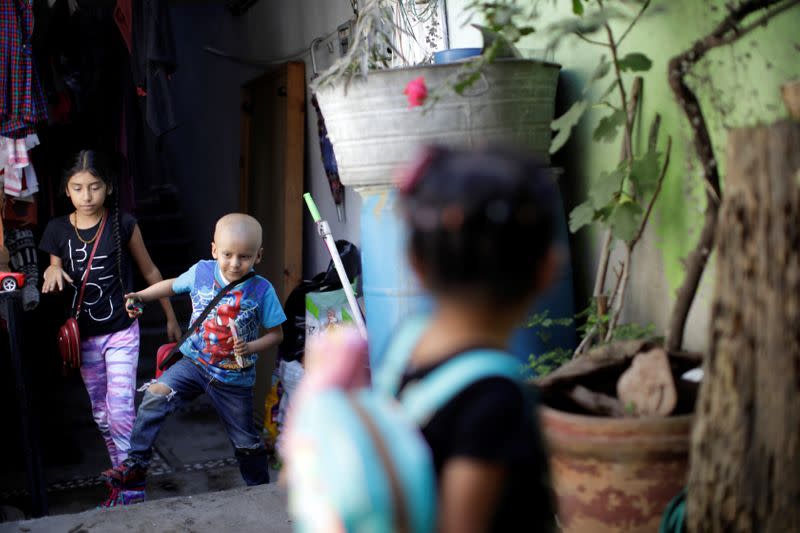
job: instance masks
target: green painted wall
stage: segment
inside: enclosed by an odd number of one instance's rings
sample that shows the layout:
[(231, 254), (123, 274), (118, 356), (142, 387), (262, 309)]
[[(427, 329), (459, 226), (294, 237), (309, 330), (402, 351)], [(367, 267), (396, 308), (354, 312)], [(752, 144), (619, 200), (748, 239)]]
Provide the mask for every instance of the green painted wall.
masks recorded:
[[(634, 275), (628, 301), (627, 319), (645, 323), (652, 322), (663, 331), (675, 290), (683, 278), (682, 260), (693, 247), (702, 224), (704, 188), (690, 142), (688, 123), (674, 99), (667, 83), (667, 63), (670, 58), (689, 47), (692, 42), (712, 29), (722, 17), (725, 0), (654, 0), (650, 8), (651, 15), (642, 19), (620, 47), (622, 55), (634, 51), (645, 53), (654, 63), (644, 77), (642, 126), (635, 133), (635, 141), (640, 147), (647, 142), (647, 129), (656, 111), (662, 115), (661, 146), (666, 145), (666, 133), (673, 136), (672, 160), (649, 232), (634, 259)], [(800, 78), (800, 7), (795, 7), (772, 21), (768, 26), (756, 29), (734, 45), (721, 48), (710, 53), (707, 61), (697, 67), (695, 80), (724, 175), (724, 154), (727, 128), (770, 122), (787, 116), (780, 97), (780, 85), (787, 80)], [(618, 164), (621, 136), (613, 144), (593, 143), (591, 134), (598, 120), (609, 111), (596, 109), (582, 120), (569, 143), (553, 161), (566, 169), (566, 200), (570, 207), (585, 199), (585, 182)], [(586, 79), (592, 73), (600, 55), (609, 53), (608, 49), (589, 44), (575, 37), (568, 37), (555, 51), (554, 60), (563, 66), (558, 107), (563, 111), (578, 96)], [(706, 345), (711, 272), (706, 276), (687, 329), (687, 347), (701, 349)], [(447, 0), (452, 47), (475, 45), (481, 41), (475, 29), (463, 26), (465, 0)], [(596, 240), (580, 234), (573, 249), (579, 270), (585, 270), (584, 291), (588, 287), (594, 268), (591, 264), (596, 255)], [(571, 0), (520, 0), (539, 7), (546, 21), (571, 15)], [(519, 45), (533, 54), (543, 47), (542, 36), (535, 34)], [(602, 92), (610, 82), (610, 77), (598, 85), (596, 93)], [(618, 36), (624, 24), (613, 26)]]

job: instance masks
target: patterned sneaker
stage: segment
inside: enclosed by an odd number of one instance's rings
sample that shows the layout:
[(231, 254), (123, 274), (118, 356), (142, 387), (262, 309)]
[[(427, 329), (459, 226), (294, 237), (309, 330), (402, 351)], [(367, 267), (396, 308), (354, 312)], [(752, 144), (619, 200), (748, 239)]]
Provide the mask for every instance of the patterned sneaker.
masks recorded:
[(118, 505), (131, 505), (141, 503), (145, 501), (145, 490), (124, 490), (120, 492), (120, 497), (118, 500)]
[(145, 484), (147, 468), (137, 461), (130, 459), (126, 459), (122, 464), (107, 470), (101, 473), (101, 479), (111, 491), (113, 489), (137, 492), (143, 492), (145, 488)]
[(109, 508), (118, 505), (116, 503), (120, 496), (121, 490), (116, 487), (111, 487), (107, 498), (101, 504), (97, 506), (97, 509)]
[(143, 502), (145, 499), (145, 491), (122, 490), (118, 488), (112, 488), (107, 499), (102, 504), (98, 506), (98, 509), (131, 505)]

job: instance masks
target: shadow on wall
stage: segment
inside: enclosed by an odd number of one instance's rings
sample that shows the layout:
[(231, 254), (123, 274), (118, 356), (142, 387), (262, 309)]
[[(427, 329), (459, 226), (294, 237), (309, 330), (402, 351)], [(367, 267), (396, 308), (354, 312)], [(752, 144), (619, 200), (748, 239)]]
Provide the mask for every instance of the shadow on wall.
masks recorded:
[[(552, 156), (552, 166), (563, 171), (559, 178), (559, 186), (562, 196), (565, 216), (569, 219), (569, 214), (575, 206), (584, 201), (583, 195), (588, 185), (588, 170), (582, 158), (572, 156), (579, 152), (577, 148), (584, 142), (575, 131), (564, 147)], [(594, 265), (596, 258), (593, 252), (594, 241), (590, 232), (584, 231), (577, 234), (569, 232), (568, 237), (572, 265), (573, 287), (573, 298), (576, 312), (582, 311), (591, 294), (594, 278)], [(559, 78), (556, 96), (555, 117), (561, 116), (579, 96), (579, 89), (583, 83), (579, 75), (573, 71), (562, 69)]]

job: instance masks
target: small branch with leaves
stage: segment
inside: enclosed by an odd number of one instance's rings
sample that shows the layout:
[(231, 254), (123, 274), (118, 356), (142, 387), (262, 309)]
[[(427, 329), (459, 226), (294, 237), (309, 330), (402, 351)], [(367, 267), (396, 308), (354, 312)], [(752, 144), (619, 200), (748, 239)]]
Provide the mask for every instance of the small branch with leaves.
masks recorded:
[[(550, 149), (552, 154), (566, 143), (574, 127), (589, 108), (608, 107), (611, 113), (601, 118), (593, 134), (593, 140), (599, 143), (615, 141), (621, 129), (623, 137), (619, 165), (612, 171), (601, 172), (590, 186), (587, 201), (577, 206), (570, 214), (570, 231), (575, 232), (588, 225), (597, 225), (605, 229), (599, 267), (596, 273), (592, 302), (590, 306), (584, 335), (573, 355), (578, 355), (598, 344), (616, 340), (631, 273), (633, 252), (649, 221), (663, 181), (669, 160), (670, 141), (662, 161), (654, 141), (648, 146), (644, 154), (637, 153), (633, 141), (633, 131), (637, 118), (643, 84), (640, 75), (628, 80), (628, 75), (648, 71), (653, 64), (644, 53), (634, 52), (623, 55), (620, 51), (620, 44), (646, 13), (651, 2), (647, 1), (625, 17), (622, 4), (614, 5), (609, 1), (597, 0), (595, 10), (586, 11), (583, 0), (576, 0), (573, 4), (577, 19), (553, 24), (558, 33), (569, 30), (583, 40), (610, 50), (610, 59), (603, 56), (584, 90), (582, 98), (552, 124), (556, 134)], [(620, 244), (626, 248), (612, 290), (606, 287), (609, 266), (614, 247)], [(597, 100), (589, 105), (589, 88), (607, 77), (610, 72), (613, 76), (610, 84)], [(628, 21), (621, 36), (616, 36), (611, 26), (611, 20), (624, 19)], [(658, 115), (653, 123), (656, 132), (660, 121)], [(596, 34), (602, 36), (603, 42), (589, 36)]]
[[(695, 41), (690, 48), (670, 60), (668, 75), (670, 86), (688, 121), (694, 135), (693, 144), (701, 165), (706, 186), (706, 203), (703, 226), (697, 244), (686, 260), (686, 274), (678, 292), (669, 322), (666, 346), (668, 350), (675, 351), (682, 347), (686, 321), (709, 257), (713, 249), (720, 202), (722, 196), (718, 166), (708, 128), (698, 98), (686, 82), (686, 78), (694, 66), (712, 49), (733, 43), (756, 28), (762, 26), (779, 14), (800, 4), (800, 0), (746, 0), (730, 10), (727, 16), (707, 35)], [(760, 11), (764, 11), (757, 20), (746, 26), (740, 26), (747, 17)]]

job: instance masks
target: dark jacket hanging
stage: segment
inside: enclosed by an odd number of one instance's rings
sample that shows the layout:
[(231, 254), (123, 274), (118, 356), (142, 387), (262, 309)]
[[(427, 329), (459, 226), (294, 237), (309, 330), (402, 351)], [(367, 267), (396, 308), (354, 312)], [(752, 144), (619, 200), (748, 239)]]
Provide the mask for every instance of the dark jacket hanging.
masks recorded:
[(140, 0), (132, 3), (132, 73), (138, 94), (146, 99), (145, 112), (145, 122), (156, 136), (160, 136), (175, 128), (177, 124), (170, 86), (170, 77), (178, 67), (168, 5), (165, 0)]

